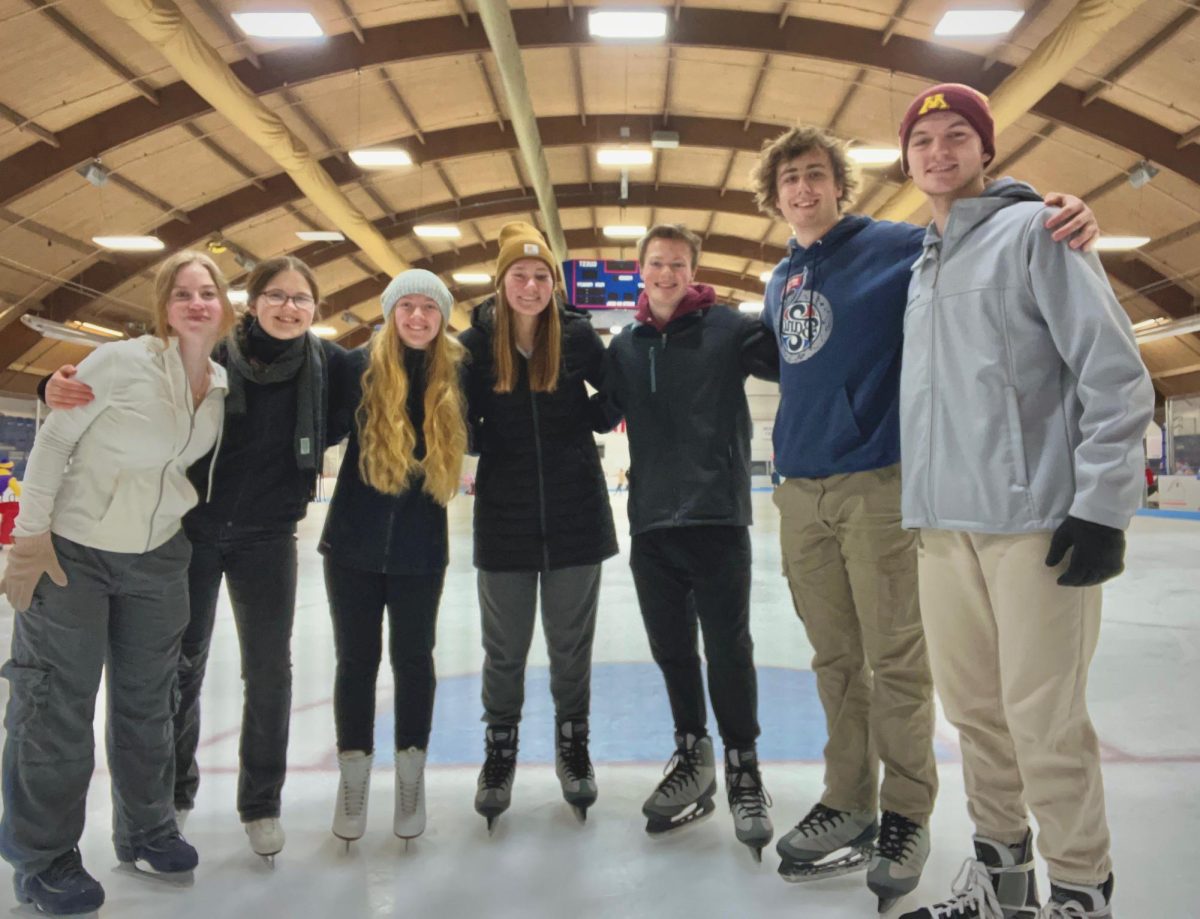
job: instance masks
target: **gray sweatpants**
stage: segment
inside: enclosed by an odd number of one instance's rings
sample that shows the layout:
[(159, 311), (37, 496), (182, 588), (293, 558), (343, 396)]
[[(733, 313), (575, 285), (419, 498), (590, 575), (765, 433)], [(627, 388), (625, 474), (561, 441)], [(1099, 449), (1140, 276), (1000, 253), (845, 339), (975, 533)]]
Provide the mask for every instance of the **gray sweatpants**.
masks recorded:
[(94, 767), (93, 719), (102, 669), (107, 668), (107, 750), (112, 788), (114, 843), (118, 849), (146, 844), (174, 827), (173, 800), (174, 768), (172, 718), (176, 694), (176, 670), (181, 638), (188, 621), (187, 569), (192, 549), (183, 531), (149, 554), (102, 552), (56, 536), (52, 542), (69, 584), (62, 589), (43, 576), (35, 591), (30, 610), (15, 615), (11, 655), (0, 671), (10, 684), (2, 765), (4, 814), (0, 824), (0, 853), (20, 874), (33, 875), (47, 868), (56, 857), (78, 845), (84, 826), (87, 790)]
[(543, 572), (477, 572), (485, 657), (482, 674), (483, 720), (490, 725), (518, 725), (524, 701), (524, 672), (533, 633), (539, 583), (541, 588), (542, 622), (549, 655), (551, 690), (558, 722), (589, 716), (591, 659), (601, 571), (600, 563)]

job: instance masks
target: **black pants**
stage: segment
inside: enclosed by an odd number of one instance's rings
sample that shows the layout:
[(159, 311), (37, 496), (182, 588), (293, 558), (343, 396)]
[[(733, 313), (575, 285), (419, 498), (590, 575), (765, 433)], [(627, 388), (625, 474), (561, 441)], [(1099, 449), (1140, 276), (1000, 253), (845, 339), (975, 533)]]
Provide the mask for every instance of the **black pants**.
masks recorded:
[(294, 619), (297, 576), (296, 536), (293, 528), (282, 531), (242, 528), (222, 528), (212, 533), (192, 531), (193, 551), (188, 572), (191, 617), (183, 637), (178, 666), (180, 701), (174, 720), (176, 772), (174, 797), (176, 809), (192, 809), (199, 783), (196, 751), (200, 735), (200, 695), (209, 653), (221, 582), (224, 576), (239, 637), (244, 695), (237, 804), (242, 821), (279, 816), (286, 769), (292, 682), (290, 644)]
[(374, 751), (375, 685), (382, 654), (382, 619), (386, 606), (390, 627), (389, 649), (395, 684), (395, 747), (399, 750), (411, 747), (427, 749), (431, 725), (436, 679), (432, 652), (435, 644), (437, 615), (445, 574), (397, 575), (370, 572), (341, 565), (326, 556), (325, 577), (333, 625), (337, 661), (335, 682), (334, 707), (338, 751)]
[(707, 719), (697, 637), (697, 621), (703, 634), (710, 695), (720, 734), (727, 748), (753, 747), (758, 736), (756, 676), (753, 659), (753, 644), (749, 628), (750, 544), (747, 528), (731, 526), (695, 526), (659, 529), (633, 536), (630, 563), (652, 655), (663, 673), (677, 732), (704, 736)]

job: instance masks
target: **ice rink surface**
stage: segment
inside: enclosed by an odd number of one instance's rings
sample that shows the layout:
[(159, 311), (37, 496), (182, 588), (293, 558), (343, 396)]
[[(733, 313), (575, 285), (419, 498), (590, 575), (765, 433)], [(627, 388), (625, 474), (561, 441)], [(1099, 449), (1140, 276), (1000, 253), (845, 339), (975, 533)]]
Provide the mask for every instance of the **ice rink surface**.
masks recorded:
[[(130, 919), (426, 916), (498, 919), (502, 917), (864, 917), (876, 913), (862, 873), (815, 884), (788, 885), (777, 876), (773, 845), (758, 866), (735, 840), (722, 795), (715, 816), (665, 840), (647, 837), (640, 809), (673, 749), (666, 695), (649, 655), (628, 568), (628, 536), (622, 536), (622, 554), (605, 565), (594, 659), (592, 733), (600, 799), (581, 825), (562, 801), (554, 774), (545, 651), (539, 631), (534, 640), (513, 805), (490, 838), (471, 804), (483, 746), (478, 693), (481, 649), (470, 535), (471, 498), (459, 497), (451, 506), (452, 558), (440, 615), (436, 655), (439, 684), (427, 780), (429, 830), (407, 848), (391, 834), (391, 677), (385, 662), (378, 685), (377, 748), (368, 833), (346, 853), (328, 831), (337, 784), (331, 701), (335, 657), (316, 542), (326, 506), (315, 504), (301, 528), (301, 579), (293, 653), (295, 679), (289, 769), (282, 814), (288, 842), (272, 871), (250, 852), (234, 806), (241, 697), (237, 641), (226, 599), (220, 607), (203, 699), (202, 788), (185, 832), (202, 857), (193, 888), (178, 890), (113, 873), (108, 775), (103, 763), (103, 694), (97, 720), (97, 771), (92, 784), (82, 848), (86, 867), (105, 885), (108, 899), (100, 915)], [(1200, 522), (1139, 516), (1131, 527), (1126, 574), (1106, 587), (1102, 634), (1089, 685), (1090, 709), (1102, 741), (1116, 877), (1115, 915), (1124, 919), (1181, 919), (1200, 915), (1191, 846), (1200, 828)], [(779, 570), (778, 521), (768, 493), (755, 492), (753, 628), (759, 672), (760, 748), (777, 836), (802, 817), (821, 792), (823, 723), (809, 666), (811, 654)], [(944, 897), (971, 845), (953, 729), (940, 720), (938, 735), (941, 789), (932, 827), (933, 848), (920, 888), (891, 914)], [(0, 914), (11, 906), (11, 870), (0, 862)], [(0, 627), (6, 656), (13, 612), (0, 598)], [(624, 494), (612, 496), (619, 531), (626, 530)]]

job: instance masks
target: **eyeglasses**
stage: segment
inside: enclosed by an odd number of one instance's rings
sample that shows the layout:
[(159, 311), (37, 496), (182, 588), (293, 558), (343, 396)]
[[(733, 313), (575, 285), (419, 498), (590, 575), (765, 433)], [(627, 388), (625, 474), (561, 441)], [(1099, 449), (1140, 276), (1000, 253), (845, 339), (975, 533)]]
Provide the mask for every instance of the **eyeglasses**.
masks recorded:
[(290, 295), (281, 290), (274, 289), (263, 292), (260, 296), (273, 306), (278, 307), (284, 306), (290, 300), (299, 310), (309, 310), (314, 308), (315, 300), (311, 295), (302, 293)]

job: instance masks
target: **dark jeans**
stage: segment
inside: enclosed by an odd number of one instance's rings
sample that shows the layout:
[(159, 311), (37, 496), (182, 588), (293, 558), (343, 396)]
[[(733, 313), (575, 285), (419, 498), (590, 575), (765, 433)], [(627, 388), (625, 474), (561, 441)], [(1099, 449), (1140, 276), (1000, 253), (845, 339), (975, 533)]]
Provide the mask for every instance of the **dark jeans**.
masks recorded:
[(191, 614), (179, 657), (180, 706), (175, 719), (175, 806), (179, 809), (192, 809), (200, 779), (196, 755), (200, 734), (200, 696), (210, 647), (221, 582), (224, 576), (239, 637), (244, 695), (237, 805), (242, 821), (280, 816), (282, 787), (285, 781), (292, 680), (290, 645), (294, 618), (297, 577), (297, 553), (295, 532), (244, 528), (223, 528), (215, 533), (193, 533), (193, 556), (188, 572)]
[(107, 750), (112, 792), (113, 840), (118, 849), (143, 845), (174, 829), (171, 795), (174, 767), (171, 752), (171, 721), (179, 644), (188, 615), (186, 577), (190, 545), (182, 531), (160, 547), (144, 554), (101, 551), (55, 536), (52, 542), (69, 584), (60, 588), (44, 575), (35, 589), (31, 609), (14, 617), (11, 658), (0, 670), (10, 684), (3, 758), (3, 818), (0, 822), (0, 852), (19, 874), (43, 872), (55, 858), (77, 846), (84, 828), (87, 792), (94, 767), (93, 721), (102, 668), (107, 672)]
[(325, 578), (333, 626), (337, 661), (334, 698), (334, 709), (338, 750), (373, 752), (376, 684), (382, 653), (382, 620), (386, 607), (390, 628), (389, 652), (394, 677), (395, 749), (427, 748), (431, 726), (436, 679), (432, 652), (435, 644), (437, 616), (445, 573), (411, 575), (385, 574), (344, 566), (325, 556)]
[(732, 526), (692, 526), (654, 530), (633, 536), (630, 563), (651, 651), (663, 674), (677, 732), (706, 735), (706, 711), (697, 637), (697, 621), (703, 634), (710, 695), (719, 731), (727, 748), (753, 747), (758, 736), (756, 676), (749, 622), (749, 606), (751, 550), (747, 528)]

